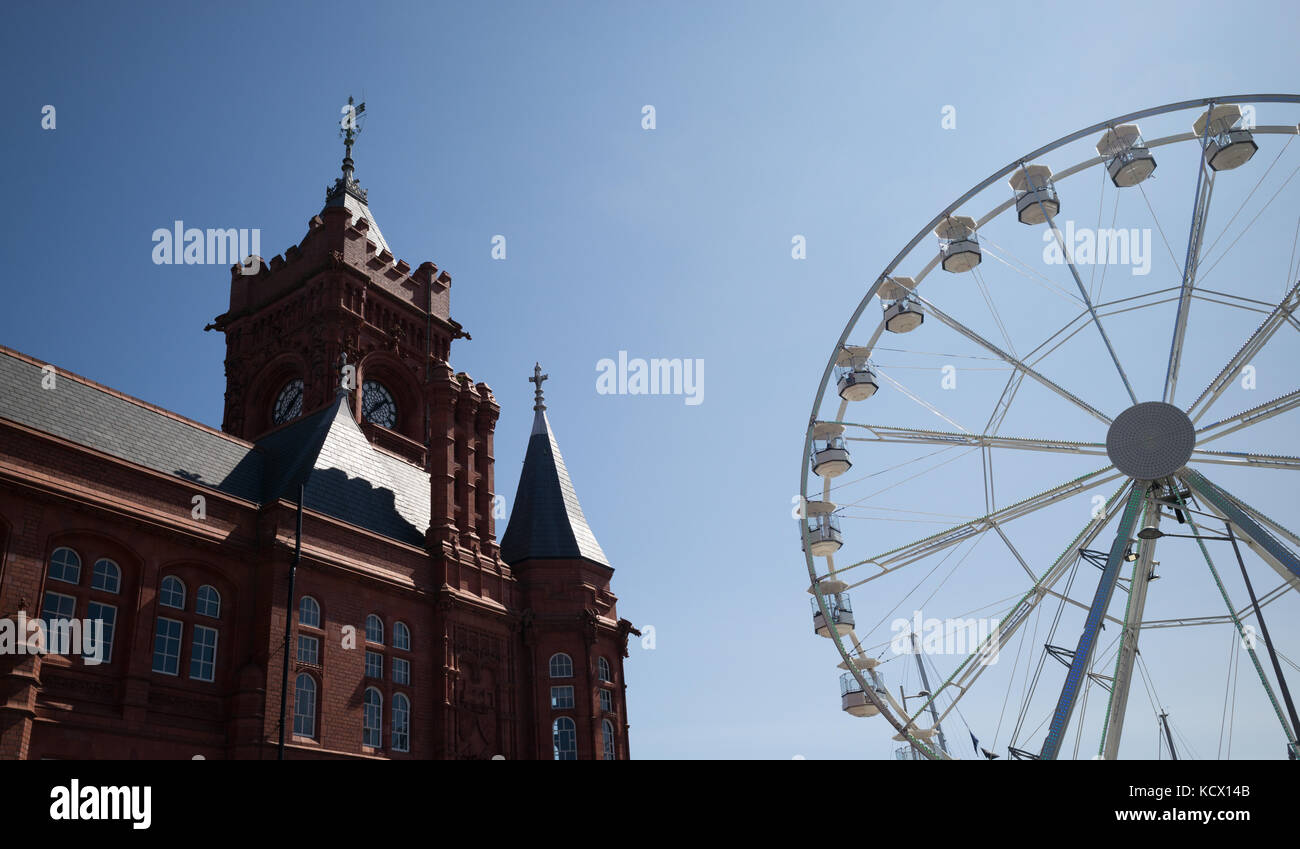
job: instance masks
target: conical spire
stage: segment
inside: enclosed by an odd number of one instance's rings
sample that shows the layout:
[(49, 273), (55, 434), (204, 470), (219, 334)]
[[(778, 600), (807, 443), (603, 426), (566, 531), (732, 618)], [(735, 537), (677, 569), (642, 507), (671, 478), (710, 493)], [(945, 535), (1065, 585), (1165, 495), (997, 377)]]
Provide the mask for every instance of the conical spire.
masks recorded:
[(606, 566), (610, 564), (589, 528), (547, 416), (541, 386), (548, 376), (541, 373), (539, 364), (528, 381), (535, 383), (535, 418), (510, 518), (501, 542), (501, 558), (512, 565), (525, 560), (556, 559), (584, 559)]

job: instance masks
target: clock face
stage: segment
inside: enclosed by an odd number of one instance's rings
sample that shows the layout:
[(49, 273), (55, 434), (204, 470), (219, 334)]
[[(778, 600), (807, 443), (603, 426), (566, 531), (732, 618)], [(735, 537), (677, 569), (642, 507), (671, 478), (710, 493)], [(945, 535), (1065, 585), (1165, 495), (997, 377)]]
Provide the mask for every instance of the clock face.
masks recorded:
[(363, 420), (391, 429), (396, 426), (397, 415), (395, 403), (389, 391), (377, 381), (367, 379), (363, 384), (362, 407)]
[(273, 423), (278, 425), (296, 418), (301, 415), (303, 402), (303, 379), (293, 379), (284, 386), (277, 397), (273, 411)]

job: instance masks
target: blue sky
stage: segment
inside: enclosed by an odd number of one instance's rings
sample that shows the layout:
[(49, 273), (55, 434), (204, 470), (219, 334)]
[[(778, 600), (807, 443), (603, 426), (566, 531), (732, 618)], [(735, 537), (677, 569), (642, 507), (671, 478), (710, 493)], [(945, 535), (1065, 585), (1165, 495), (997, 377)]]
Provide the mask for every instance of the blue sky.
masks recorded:
[[(868, 285), (923, 224), (970, 186), (1020, 155), (1072, 130), (1143, 107), (1211, 95), (1295, 90), (1298, 20), (1290, 3), (1238, 3), (1227, 17), (1212, 3), (995, 4), (565, 3), (408, 4), (380, 2), (109, 6), (51, 3), (11, 9), (3, 52), (9, 86), (4, 158), (12, 211), (3, 236), (6, 269), (0, 343), (216, 427), (222, 416), (224, 338), (201, 328), (227, 307), (229, 276), (223, 267), (153, 265), (151, 232), (181, 218), (188, 226), (260, 228), (267, 258), (298, 242), (339, 169), (338, 109), (350, 93), (368, 104), (355, 167), (388, 243), (413, 266), (430, 259), (453, 274), (452, 314), (474, 337), (453, 346), (452, 366), (490, 384), (504, 407), (496, 437), (498, 490), (512, 497), (531, 422), (531, 364), (542, 361), (550, 416), (591, 526), (615, 566), (621, 615), (656, 631), (654, 651), (633, 645), (627, 667), (634, 757), (886, 757), (891, 747), (882, 729), (839, 712), (834, 650), (810, 632), (805, 569), (790, 511), (810, 406), (831, 349)], [(681, 396), (598, 395), (596, 363), (626, 350), (630, 357), (682, 357), (705, 361), (703, 404), (687, 405)], [(1288, 244), (1300, 210), (1294, 182), (1251, 238)], [(1120, 410), (1109, 361), (1096, 361), (1095, 375), (1071, 375)], [(1276, 738), (1244, 729), (1236, 739), (1258, 756), (1276, 756)], [(1078, 529), (1068, 521), (1032, 541), (1057, 552)], [(1035, 314), (1013, 298), (1005, 307), (1029, 333)], [(1257, 316), (1222, 334), (1226, 358)], [(1036, 469), (1014, 467), (1008, 487), (1033, 486)], [(858, 608), (884, 615), (890, 604), (862, 593)], [(1295, 512), (1294, 486), (1280, 488), (1278, 513)], [(1169, 231), (1176, 253), (1185, 241), (1186, 213)], [(41, 130), (42, 105), (57, 107), (57, 129)], [(806, 237), (807, 259), (791, 258), (792, 236)], [(1169, 690), (1195, 701), (1195, 676)], [(491, 239), (506, 236), (507, 259), (493, 260)], [(942, 108), (956, 107), (956, 129), (941, 128)], [(656, 129), (641, 128), (644, 105), (655, 106)], [(1192, 648), (1167, 660), (1191, 667)]]

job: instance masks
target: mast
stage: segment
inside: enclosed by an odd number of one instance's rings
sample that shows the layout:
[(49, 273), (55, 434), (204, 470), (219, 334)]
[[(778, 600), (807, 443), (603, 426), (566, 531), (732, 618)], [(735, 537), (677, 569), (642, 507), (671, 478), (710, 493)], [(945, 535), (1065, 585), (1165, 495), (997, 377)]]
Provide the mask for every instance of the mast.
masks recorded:
[[(917, 634), (913, 631), (912, 636), (913, 647), (923, 687), (926, 693), (932, 695), (928, 678), (921, 655)], [(945, 752), (951, 754), (941, 727), (933, 698), (929, 698), (929, 710), (938, 738), (941, 749)]]

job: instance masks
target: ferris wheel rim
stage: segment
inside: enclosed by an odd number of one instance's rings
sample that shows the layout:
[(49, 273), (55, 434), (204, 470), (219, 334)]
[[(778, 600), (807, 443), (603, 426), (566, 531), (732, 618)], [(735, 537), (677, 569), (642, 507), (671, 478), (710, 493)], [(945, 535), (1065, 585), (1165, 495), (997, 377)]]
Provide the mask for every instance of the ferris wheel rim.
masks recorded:
[[(1201, 98), (1196, 100), (1181, 101), (1141, 110), (1098, 123), (1063, 136), (1013, 161), (977, 184), (948, 206), (917, 233), (876, 278), (850, 317), (837, 343), (820, 381), (805, 437), (801, 460), (800, 497), (805, 504), (808, 500), (809, 459), (813, 446), (813, 429), (819, 422), (818, 415), (825, 399), (825, 394), (831, 383), (831, 377), (837, 358), (844, 349), (849, 336), (856, 328), (866, 308), (893, 272), (944, 219), (949, 218), (966, 203), (1002, 178), (1019, 168), (1023, 171), (1027, 163), (1034, 162), (1044, 155), (1071, 143), (1105, 130), (1114, 131), (1115, 126), (1148, 117), (1226, 104), (1257, 103), (1283, 103), (1300, 104), (1300, 95), (1282, 94), (1259, 94)], [(869, 701), (875, 704), (878, 710), (899, 732), (898, 740), (905, 740), (928, 758), (945, 759), (951, 757), (948, 753), (932, 749), (925, 741), (910, 733), (909, 729), (918, 730), (913, 723), (933, 700), (934, 696), (914, 714), (910, 718), (905, 710), (901, 711), (903, 718), (902, 723), (895, 718), (887, 705), (877, 697), (870, 682), (865, 679), (859, 667), (844, 645), (836, 628), (830, 628), (830, 634), (843, 660), (840, 668), (846, 668), (856, 681)], [(824, 595), (817, 587), (824, 577), (819, 578), (810, 544), (807, 524), (801, 522), (805, 559), (810, 581), (809, 591), (815, 598), (822, 616), (829, 617), (829, 611)], [(1058, 175), (1061, 180), (1087, 170), (1105, 161), (1107, 156), (1088, 158), (1064, 170)], [(1138, 482), (1121, 472), (1124, 482), (1108, 504), (1122, 502), (1121, 493), (1128, 491), (1130, 500), (1137, 498), (1137, 493), (1130, 491)], [(1196, 139), (1196, 134), (1182, 133), (1153, 140), (1150, 147)], [(1300, 125), (1293, 127), (1284, 125), (1275, 127), (1252, 127), (1252, 132), (1300, 134)], [(1008, 209), (1015, 201), (1014, 194), (1012, 199), (1001, 203), (979, 220), (979, 227)], [(913, 287), (913, 292), (939, 261), (941, 257), (935, 256), (924, 268), (918, 276)], [(858, 425), (844, 420), (848, 401), (842, 398), (834, 423), (845, 425)], [(1113, 350), (1111, 354), (1136, 407), (1138, 401)], [(866, 348), (870, 350), (874, 349), (884, 328), (883, 319), (879, 324)], [(1189, 414), (1197, 407), (1214, 386), (1214, 381), (1199, 395), (1188, 410)], [(1170, 369), (1174, 369), (1181, 358), (1175, 360), (1176, 347), (1171, 353)], [(1173, 395), (1167, 375), (1164, 395)], [(1104, 339), (1105, 333), (1094, 311), (1093, 317)], [(829, 478), (823, 477), (824, 490), (828, 493), (830, 488)], [(1049, 227), (1054, 227), (1049, 213), (1043, 209)], [(1092, 311), (1093, 306), (1087, 299), (1087, 293), (1083, 291), (1084, 301)], [(1197, 430), (1198, 435), (1202, 431), (1223, 423), (1219, 422)], [(832, 563), (829, 577), (837, 577), (837, 572)], [(1185, 277), (1183, 286), (1185, 298), (1189, 285)], [(1175, 335), (1175, 345), (1177, 347), (1179, 328), (1176, 324)], [(1117, 470), (1113, 464), (1100, 471)], [(1297, 539), (1296, 535), (1286, 531), (1293, 541)], [(1279, 308), (1286, 303), (1288, 296), (1284, 296)], [(1208, 138), (1208, 121), (1203, 138)], [(1293, 729), (1292, 734), (1294, 746), (1294, 736), (1300, 729)], [(1097, 532), (1104, 528), (1106, 523), (1097, 527)], [(1284, 530), (1279, 526), (1274, 525), (1274, 530)], [(1201, 176), (1198, 171), (1198, 191)], [(823, 498), (829, 502), (829, 496), (824, 494)], [(1084, 536), (1082, 531), (1076, 541)], [(1179, 470), (1186, 473), (1188, 468)], [(1204, 415), (1205, 408), (1199, 414)], [(1104, 416), (1098, 416), (1109, 422)], [(1183, 479), (1180, 473), (1179, 480)], [(1189, 252), (1191, 244), (1189, 239)], [(1221, 452), (1227, 454), (1234, 452)]]

